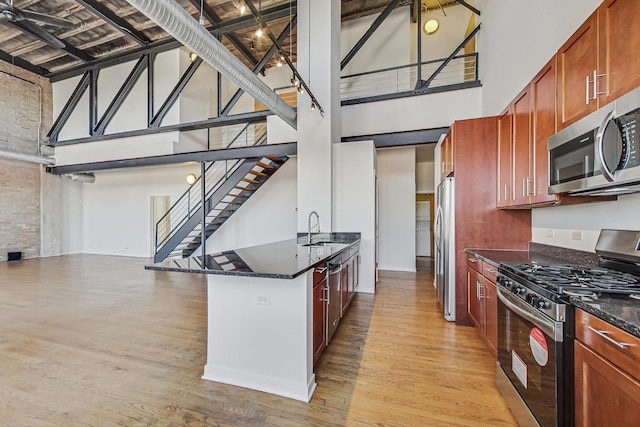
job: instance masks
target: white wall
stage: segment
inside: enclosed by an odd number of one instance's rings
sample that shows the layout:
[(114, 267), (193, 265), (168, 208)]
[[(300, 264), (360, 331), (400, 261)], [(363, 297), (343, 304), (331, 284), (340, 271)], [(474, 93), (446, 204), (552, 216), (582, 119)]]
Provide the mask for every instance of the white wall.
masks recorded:
[[(479, 47), (481, 53), (480, 70), (483, 83), (482, 106), (482, 115), (494, 115), (503, 110), (506, 106), (598, 6), (602, 0), (569, 0), (560, 2), (551, 0), (532, 2), (521, 0), (481, 0), (482, 20)], [(640, 195), (621, 196), (618, 201), (532, 209), (532, 238), (534, 242), (589, 251), (593, 251), (601, 228), (640, 229), (640, 224), (637, 220), (637, 213), (640, 209)], [(582, 232), (582, 240), (573, 240), (573, 231)]]
[(434, 162), (420, 162), (416, 164), (416, 189), (417, 193), (435, 193), (434, 180)]
[(358, 292), (374, 293), (375, 289), (375, 205), (376, 153), (373, 141), (363, 141), (343, 144), (334, 144), (333, 151), (333, 226), (333, 231), (356, 232), (361, 232), (360, 254), (361, 258)]
[(461, 119), (480, 117), (482, 88), (472, 88), (461, 90), (431, 94), (426, 96), (419, 96), (346, 106), (342, 107), (342, 137), (363, 135), (442, 127), (448, 127), (453, 121)]
[(384, 270), (410, 271), (415, 272), (415, 240), (416, 236), (415, 199), (416, 190), (415, 181), (415, 148), (410, 147), (377, 150), (377, 170), (379, 190), (379, 269)]

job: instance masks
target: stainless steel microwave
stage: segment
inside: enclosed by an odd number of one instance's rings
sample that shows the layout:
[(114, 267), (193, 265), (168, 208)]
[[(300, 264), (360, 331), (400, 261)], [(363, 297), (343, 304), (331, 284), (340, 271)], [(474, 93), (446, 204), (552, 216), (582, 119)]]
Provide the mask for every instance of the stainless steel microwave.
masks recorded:
[(640, 156), (638, 150), (640, 144), (638, 130), (640, 122), (640, 87), (594, 112), (552, 136), (548, 140), (549, 168), (549, 193), (568, 193), (572, 195), (610, 195), (640, 192)]

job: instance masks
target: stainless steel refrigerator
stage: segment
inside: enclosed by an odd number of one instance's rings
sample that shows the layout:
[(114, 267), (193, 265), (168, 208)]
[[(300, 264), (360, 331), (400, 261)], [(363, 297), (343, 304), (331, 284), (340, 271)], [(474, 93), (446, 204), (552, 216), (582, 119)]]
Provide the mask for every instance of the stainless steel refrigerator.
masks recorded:
[(454, 213), (455, 201), (455, 193), (454, 178), (446, 178), (438, 185), (436, 198), (437, 206), (435, 216), (434, 232), (435, 248), (435, 282), (438, 300), (442, 308), (445, 319), (449, 321), (455, 321), (455, 229), (454, 225), (455, 217)]

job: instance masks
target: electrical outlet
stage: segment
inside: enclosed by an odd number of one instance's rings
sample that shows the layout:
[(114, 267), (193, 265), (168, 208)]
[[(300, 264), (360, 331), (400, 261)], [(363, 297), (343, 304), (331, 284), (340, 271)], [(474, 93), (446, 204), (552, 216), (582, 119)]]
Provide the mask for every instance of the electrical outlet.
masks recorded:
[(553, 238), (555, 233), (554, 234), (554, 229), (547, 229), (545, 232), (545, 237), (552, 238)]
[(271, 297), (267, 295), (258, 295), (256, 301), (258, 305), (271, 305)]
[(573, 232), (572, 233), (572, 238), (573, 240), (577, 240), (579, 241), (583, 239), (583, 236), (581, 231), (575, 231)]

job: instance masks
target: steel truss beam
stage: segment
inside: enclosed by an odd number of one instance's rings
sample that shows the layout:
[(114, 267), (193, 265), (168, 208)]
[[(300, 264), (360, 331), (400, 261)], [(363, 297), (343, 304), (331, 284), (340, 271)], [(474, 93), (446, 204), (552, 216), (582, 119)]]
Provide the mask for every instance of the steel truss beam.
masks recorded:
[(176, 85), (169, 94), (160, 108), (150, 121), (149, 127), (154, 128), (158, 128), (165, 117), (178, 98), (183, 89), (184, 89), (199, 67), (203, 62), (202, 58), (197, 57), (189, 66), (181, 77)]
[(347, 54), (341, 62), (340, 66), (340, 70), (343, 70), (346, 66), (364, 45), (371, 36), (379, 27), (389, 15), (393, 10), (399, 2), (399, 0), (392, 0), (391, 2), (384, 10), (375, 20), (367, 31)]
[(288, 156), (297, 154), (297, 142), (289, 143), (265, 145), (227, 149), (165, 155), (128, 159), (70, 165), (48, 167), (47, 172), (57, 175), (115, 169), (173, 164), (191, 162), (210, 162), (220, 160), (249, 159), (254, 158)]
[(149, 55), (145, 55), (139, 59), (108, 107), (96, 125), (95, 124), (93, 135), (103, 135), (107, 127), (117, 112), (123, 104), (125, 100), (141, 76), (144, 70), (149, 67)]
[[(139, 59), (140, 55), (164, 52), (182, 46), (177, 40), (171, 39), (151, 43), (147, 46), (138, 48), (129, 52), (115, 55), (110, 57), (92, 60), (82, 65), (65, 70), (49, 73), (48, 76), (51, 81), (55, 82), (79, 75), (83, 74), (87, 69), (100, 68), (104, 68)], [(255, 25), (255, 17), (248, 15), (226, 22), (210, 32), (215, 36), (224, 35), (230, 32), (250, 27)], [(287, 16), (289, 12), (289, 6), (286, 4), (263, 10), (263, 20), (269, 21)], [(291, 9), (295, 12), (296, 9), (294, 5)]]
[[(254, 74), (258, 74), (264, 67), (270, 59), (273, 54), (278, 50), (278, 46), (283, 42), (295, 26), (297, 22), (297, 15), (294, 15), (291, 19), (290, 23), (288, 24), (277, 39), (278, 44), (272, 44), (271, 48), (265, 53), (261, 60), (257, 63), (253, 69)], [(219, 115), (224, 116), (228, 115), (230, 111), (240, 98), (244, 92), (242, 89), (238, 89), (224, 108), (220, 111)]]
[(254, 123), (264, 121), (266, 117), (273, 114), (270, 110), (261, 111), (207, 119), (199, 121), (156, 127), (152, 127), (117, 133), (105, 135), (98, 135), (89, 137), (70, 140), (58, 141), (51, 141), (50, 145), (55, 146), (61, 146), (78, 144), (90, 142), (109, 140), (170, 132), (184, 132), (238, 124)]
[[(202, 10), (203, 17), (209, 21), (214, 28), (218, 28), (222, 21), (212, 8), (205, 2), (202, 2), (198, 0), (189, 0), (198, 10)], [(252, 65), (254, 65), (258, 62), (249, 49), (247, 49), (237, 36), (231, 33), (224, 34), (234, 47), (239, 50)]]
[(474, 30), (465, 38), (463, 42), (459, 44), (445, 60), (431, 75), (428, 79), (424, 81), (420, 80), (416, 83), (416, 89), (428, 87), (431, 83), (437, 76), (451, 61), (457, 54), (459, 50), (463, 48), (477, 33), (481, 29), (481, 24), (478, 24)]
[(341, 140), (342, 143), (373, 140), (375, 148), (380, 148), (400, 146), (437, 143), (441, 135), (448, 133), (449, 127), (436, 128), (401, 132), (364, 135), (349, 137), (343, 137)]
[(464, 0), (456, 0), (457, 2), (473, 12), (479, 16), (481, 15), (481, 14), (480, 10), (479, 10), (468, 3)]
[(91, 78), (91, 74), (90, 70), (87, 70), (76, 86), (51, 128), (47, 136), (53, 142), (57, 141), (60, 132), (66, 123), (79, 102), (84, 93), (89, 86)]
[(144, 46), (152, 41), (130, 24), (107, 7), (95, 0), (75, 0), (75, 1), (123, 34), (135, 40), (139, 44)]

